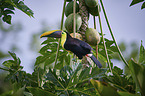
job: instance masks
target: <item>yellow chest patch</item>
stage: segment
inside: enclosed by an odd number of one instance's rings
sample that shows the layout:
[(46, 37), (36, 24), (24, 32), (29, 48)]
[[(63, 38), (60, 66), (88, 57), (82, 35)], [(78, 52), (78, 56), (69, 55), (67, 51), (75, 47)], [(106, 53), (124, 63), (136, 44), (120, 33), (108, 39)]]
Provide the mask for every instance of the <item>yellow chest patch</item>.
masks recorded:
[[(65, 49), (64, 46), (65, 43), (67, 38), (67, 33), (66, 32), (62, 32), (61, 35), (61, 44), (64, 49)], [(68, 50), (66, 50), (69, 52), (72, 52)]]
[(65, 43), (67, 38), (67, 34), (64, 32), (62, 32), (61, 35), (61, 44), (64, 49), (64, 45)]

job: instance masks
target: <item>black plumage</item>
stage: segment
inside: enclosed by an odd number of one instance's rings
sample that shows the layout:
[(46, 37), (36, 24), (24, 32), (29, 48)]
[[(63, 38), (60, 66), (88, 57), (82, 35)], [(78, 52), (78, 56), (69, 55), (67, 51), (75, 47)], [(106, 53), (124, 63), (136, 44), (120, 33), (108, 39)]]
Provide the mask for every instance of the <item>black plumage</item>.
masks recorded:
[(65, 43), (64, 46), (65, 49), (71, 51), (72, 52), (77, 56), (78, 56), (79, 59), (82, 59), (84, 55), (85, 56), (87, 54), (91, 53), (92, 48), (91, 47), (89, 44), (76, 38), (72, 38), (66, 31), (67, 35), (67, 38)]
[[(89, 44), (76, 38), (73, 38), (66, 32), (67, 35), (65, 36), (67, 36), (66, 39), (66, 40), (63, 46), (64, 46), (65, 49), (70, 51), (74, 53), (79, 59), (82, 59), (84, 55), (85, 56), (88, 55), (98, 67), (100, 68), (103, 66), (101, 64), (97, 59), (91, 52), (92, 48)], [(87, 54), (91, 54), (92, 55), (89, 55)]]
[(49, 31), (45, 33), (44, 33), (39, 37), (50, 37), (61, 38), (61, 45), (67, 50), (72, 52), (80, 59), (84, 58), (83, 57), (83, 56), (87, 56), (91, 58), (96, 65), (100, 68), (102, 67), (101, 63), (97, 60), (97, 58), (93, 55), (91, 51), (92, 49), (92, 47), (87, 43), (76, 38), (72, 38), (68, 33), (60, 30), (52, 30), (54, 31)]

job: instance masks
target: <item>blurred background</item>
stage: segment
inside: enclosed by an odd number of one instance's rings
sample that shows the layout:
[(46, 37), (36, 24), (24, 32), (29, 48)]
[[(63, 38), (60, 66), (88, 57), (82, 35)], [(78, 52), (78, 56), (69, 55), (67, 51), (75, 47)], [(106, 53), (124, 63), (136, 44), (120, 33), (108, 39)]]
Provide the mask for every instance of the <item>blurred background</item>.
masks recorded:
[[(24, 2), (34, 13), (34, 18), (31, 18), (24, 13), (19, 10), (17, 10), (17, 8), (15, 13), (12, 17), (12, 25), (9, 25), (1, 21), (0, 22), (0, 66), (2, 66), (1, 63), (10, 58), (8, 54), (8, 51), (15, 52), (19, 58), (20, 58), (25, 71), (29, 73), (33, 73), (33, 67), (35, 63), (36, 58), (39, 54), (39, 50), (41, 47), (41, 42), (47, 38), (41, 39), (40, 38), (40, 34), (41, 34), (45, 31), (57, 29), (60, 29), (60, 24), (62, 12), (63, 2), (65, 0), (25, 0)], [(144, 23), (145, 21), (145, 9), (141, 10), (141, 4), (137, 4), (131, 7), (129, 7), (131, 0), (103, 0), (104, 5), (111, 27), (117, 42), (119, 45), (126, 59), (129, 60), (132, 56), (134, 59), (138, 58), (139, 49), (140, 43), (141, 45), (141, 39), (143, 42), (144, 40), (143, 45), (145, 45), (145, 31), (144, 33), (145, 27)], [(103, 27), (103, 31), (105, 35), (105, 38), (112, 39), (105, 21), (104, 17), (101, 10), (101, 18)], [(123, 68), (122, 63), (123, 65), (123, 63), (119, 61), (119, 58), (117, 54), (114, 54), (114, 58), (116, 58), (112, 61), (118, 66)], [(90, 16), (89, 23), (89, 28), (93, 27), (93, 17)], [(100, 33), (99, 25), (97, 22), (97, 29)], [(98, 23), (98, 17), (96, 20), (97, 20)]]

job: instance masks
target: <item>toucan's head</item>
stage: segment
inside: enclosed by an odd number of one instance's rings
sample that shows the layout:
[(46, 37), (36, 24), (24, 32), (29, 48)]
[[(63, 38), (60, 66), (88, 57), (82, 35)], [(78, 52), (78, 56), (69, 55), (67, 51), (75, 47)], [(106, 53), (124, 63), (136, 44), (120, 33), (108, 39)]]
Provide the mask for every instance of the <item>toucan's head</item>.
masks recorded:
[(40, 38), (44, 37), (48, 37), (61, 38), (61, 35), (63, 31), (61, 30), (51, 30), (53, 31), (48, 31), (44, 33), (40, 36)]

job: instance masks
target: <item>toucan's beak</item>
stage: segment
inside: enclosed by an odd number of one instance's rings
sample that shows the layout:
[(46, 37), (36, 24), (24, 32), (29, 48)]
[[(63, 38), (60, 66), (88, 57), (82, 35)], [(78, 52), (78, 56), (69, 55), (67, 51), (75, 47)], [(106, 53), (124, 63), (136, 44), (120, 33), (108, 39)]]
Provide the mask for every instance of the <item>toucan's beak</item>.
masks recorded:
[(61, 38), (61, 34), (62, 30), (51, 30), (53, 31), (48, 31), (44, 33), (40, 36), (40, 38), (44, 37), (48, 37)]

